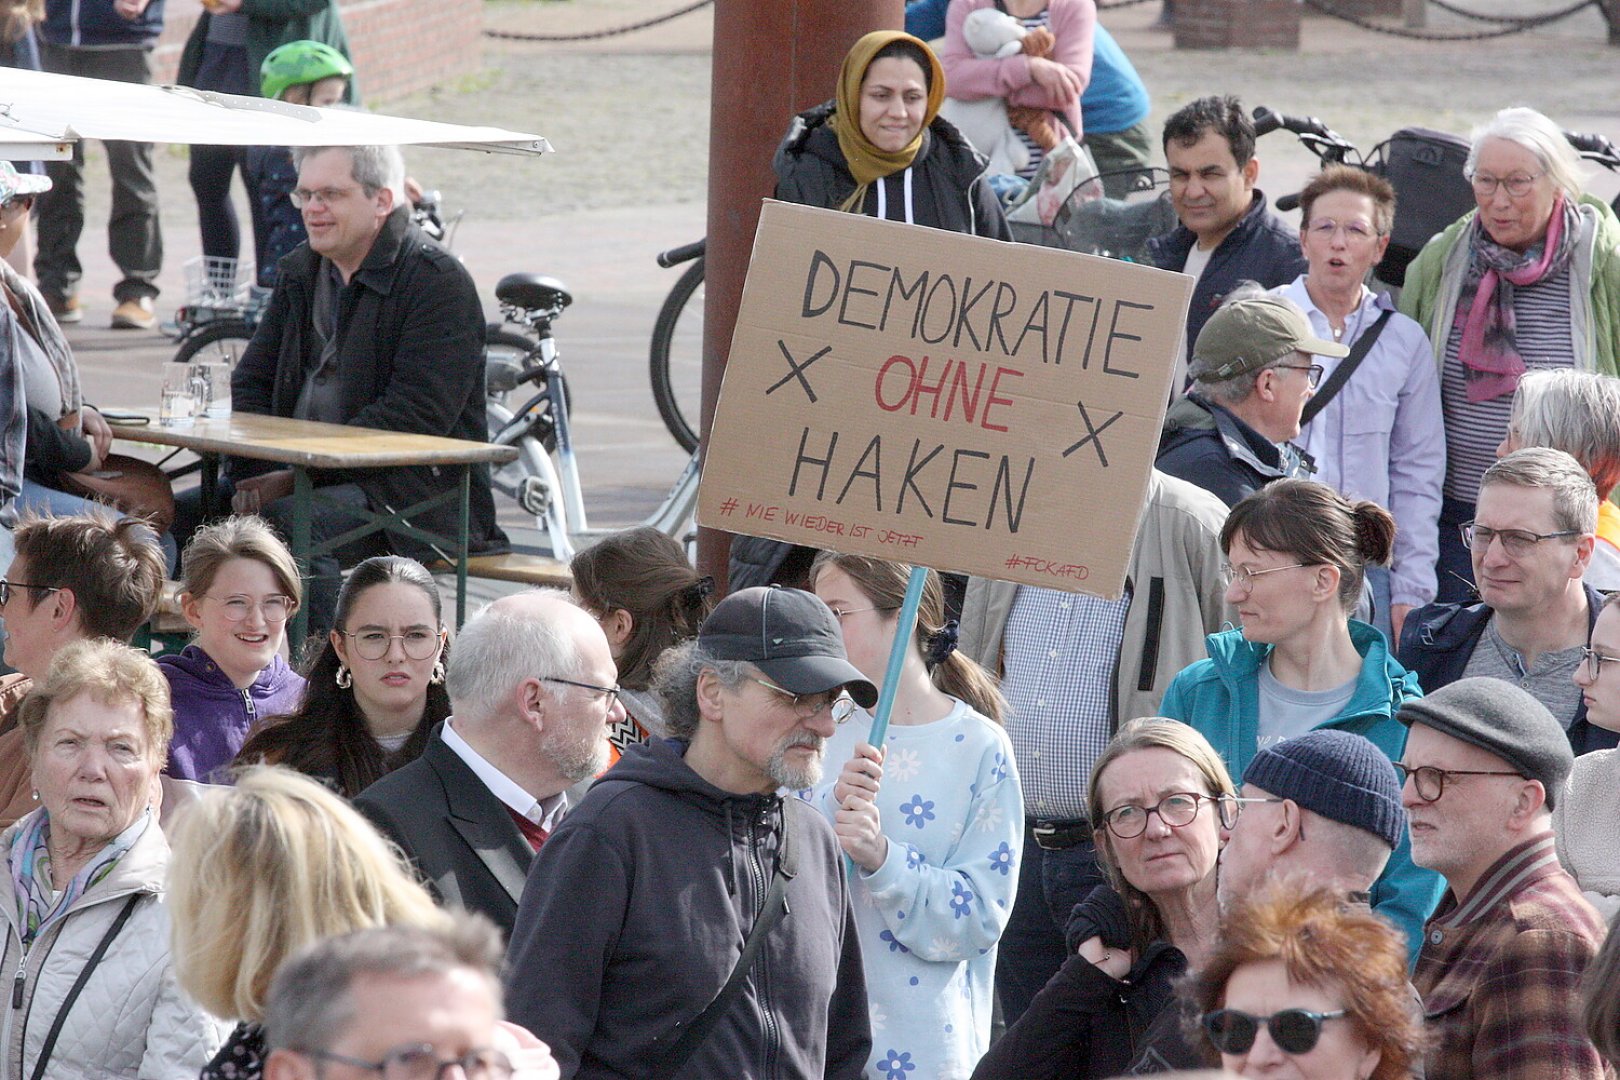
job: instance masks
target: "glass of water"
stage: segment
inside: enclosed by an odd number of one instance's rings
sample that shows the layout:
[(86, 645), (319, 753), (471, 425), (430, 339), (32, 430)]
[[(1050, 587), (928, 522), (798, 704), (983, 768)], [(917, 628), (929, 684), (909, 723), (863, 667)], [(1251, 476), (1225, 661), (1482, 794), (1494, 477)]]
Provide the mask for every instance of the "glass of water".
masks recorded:
[(165, 362), (163, 366), (159, 421), (163, 426), (175, 426), (192, 423), (198, 414), (198, 401), (199, 379), (194, 373), (192, 365)]
[(231, 414), (231, 366), (229, 360), (222, 358), (200, 362), (193, 369), (207, 390), (206, 405), (199, 408), (199, 415), (205, 415), (211, 419), (228, 419)]

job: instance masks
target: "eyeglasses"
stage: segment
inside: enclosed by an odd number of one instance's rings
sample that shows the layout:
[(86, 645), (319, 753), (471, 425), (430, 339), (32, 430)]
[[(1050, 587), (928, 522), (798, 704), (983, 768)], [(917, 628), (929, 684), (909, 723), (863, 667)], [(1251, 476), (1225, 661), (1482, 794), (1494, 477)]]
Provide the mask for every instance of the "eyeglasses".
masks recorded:
[(337, 631), (350, 640), (359, 656), (364, 659), (373, 661), (383, 659), (389, 651), (394, 640), (400, 641), (405, 654), (409, 659), (421, 661), (431, 658), (438, 652), (441, 642), (440, 634), (420, 629), (407, 631), (403, 634), (391, 635), (375, 630), (367, 630), (354, 634), (343, 631)]
[(229, 622), (240, 622), (248, 618), (256, 606), (266, 622), (275, 623), (284, 622), (298, 605), (291, 597), (283, 594), (269, 594), (257, 602), (246, 596), (233, 596), (225, 598), (209, 597), (204, 594), (206, 599), (212, 599), (221, 606), (222, 613)]
[(1247, 591), (1252, 590), (1255, 578), (1280, 571), (1314, 565), (1302, 562), (1288, 565), (1256, 570), (1243, 566), (1235, 566), (1231, 564), (1223, 564), (1221, 569), (1222, 579), (1227, 588), (1235, 584), (1241, 585)]
[(1274, 1045), (1283, 1052), (1292, 1055), (1303, 1055), (1314, 1049), (1319, 1042), (1324, 1021), (1347, 1017), (1347, 1011), (1320, 1012), (1294, 1008), (1280, 1011), (1263, 1017), (1232, 1009), (1220, 1009), (1204, 1015), (1201, 1019), (1202, 1026), (1211, 1043), (1223, 1054), (1240, 1055), (1251, 1051), (1260, 1027), (1263, 1023)]
[(622, 687), (616, 685), (608, 687), (578, 681), (555, 677), (542, 677), (541, 681), (549, 682), (572, 686), (588, 690), (605, 696), (607, 706), (610, 710), (622, 691)]
[(1425, 802), (1435, 802), (1441, 798), (1447, 783), (1464, 776), (1492, 776), (1525, 778), (1523, 774), (1515, 771), (1461, 770), (1447, 770), (1429, 766), (1410, 767), (1401, 763), (1394, 763), (1395, 768), (1403, 786), (1408, 778), (1412, 780), (1416, 794)]
[(795, 694), (764, 679), (748, 676), (754, 682), (776, 693), (793, 709), (801, 720), (809, 721), (815, 719), (825, 710), (836, 724), (842, 724), (852, 716), (856, 708), (854, 701), (846, 694), (840, 694), (818, 701), (810, 700), (821, 696), (816, 694)]
[(336, 186), (318, 189), (295, 188), (289, 195), (291, 201), (295, 208), (301, 209), (316, 203), (329, 207), (337, 202), (347, 199), (360, 189), (356, 187), (337, 188)]
[(1307, 373), (1307, 381), (1310, 389), (1314, 390), (1318, 387), (1326, 369), (1321, 365), (1297, 365), (1279, 364), (1275, 367), (1284, 370), (1303, 371)]
[(386, 1080), (441, 1080), (450, 1069), (459, 1067), (468, 1080), (509, 1080), (514, 1074), (514, 1067), (504, 1054), (494, 1049), (478, 1049), (453, 1059), (440, 1059), (431, 1045), (423, 1044), (394, 1049), (378, 1061), (368, 1061), (324, 1050), (303, 1051), (308, 1057), (338, 1063), (381, 1075)]
[(1478, 525), (1470, 521), (1461, 524), (1460, 529), (1463, 541), (1473, 553), (1483, 554), (1489, 549), (1492, 539), (1500, 539), (1507, 554), (1513, 557), (1521, 557), (1530, 553), (1536, 544), (1546, 540), (1581, 536), (1580, 530), (1564, 530), (1541, 534), (1520, 530), (1498, 530)]
[(865, 608), (850, 609), (835, 607), (828, 608), (839, 621), (852, 614), (868, 612), (884, 612), (898, 610), (893, 606), (873, 606)]
[(48, 593), (60, 591), (60, 587), (51, 586), (20, 582), (16, 582), (0, 579), (0, 608), (9, 604), (13, 590), (20, 589), (27, 589), (42, 590)]
[(1581, 663), (1586, 665), (1591, 675), (1591, 679), (1595, 683), (1600, 679), (1604, 662), (1620, 663), (1620, 658), (1603, 654), (1594, 649), (1584, 646), (1581, 650)]
[(1499, 178), (1493, 176), (1476, 174), (1469, 179), (1476, 196), (1488, 198), (1494, 196), (1499, 186), (1505, 188), (1511, 197), (1518, 198), (1528, 195), (1532, 190), (1536, 181), (1546, 174), (1515, 174), (1507, 177)]
[(1189, 792), (1180, 792), (1167, 795), (1154, 806), (1148, 807), (1127, 804), (1114, 808), (1103, 815), (1103, 823), (1118, 839), (1131, 839), (1141, 835), (1146, 829), (1149, 816), (1156, 814), (1167, 827), (1180, 828), (1190, 824), (1197, 816), (1201, 804), (1206, 801), (1221, 803), (1217, 796)]
[(1342, 230), (1348, 241), (1361, 242), (1370, 242), (1379, 235), (1370, 225), (1355, 221), (1341, 223), (1330, 219), (1320, 219), (1311, 223), (1307, 230), (1309, 234), (1323, 240), (1331, 240), (1333, 236)]

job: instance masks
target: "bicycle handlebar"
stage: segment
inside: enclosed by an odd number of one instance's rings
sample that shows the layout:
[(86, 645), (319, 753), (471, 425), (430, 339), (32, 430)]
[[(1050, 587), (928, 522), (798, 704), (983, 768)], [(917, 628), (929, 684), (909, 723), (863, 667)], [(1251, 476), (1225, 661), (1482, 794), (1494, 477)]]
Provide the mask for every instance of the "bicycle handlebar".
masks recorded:
[(1288, 131), (1296, 135), (1310, 135), (1325, 139), (1342, 142), (1342, 138), (1328, 128), (1319, 120), (1313, 117), (1300, 118), (1278, 113), (1264, 106), (1257, 106), (1252, 113), (1257, 136), (1268, 134), (1279, 129)]
[(1596, 133), (1581, 133), (1567, 130), (1562, 133), (1572, 147), (1584, 156), (1612, 169), (1620, 168), (1620, 149), (1604, 135)]
[(663, 268), (670, 268), (679, 264), (689, 262), (704, 255), (706, 248), (706, 238), (701, 240), (660, 253), (656, 258), (658, 265)]

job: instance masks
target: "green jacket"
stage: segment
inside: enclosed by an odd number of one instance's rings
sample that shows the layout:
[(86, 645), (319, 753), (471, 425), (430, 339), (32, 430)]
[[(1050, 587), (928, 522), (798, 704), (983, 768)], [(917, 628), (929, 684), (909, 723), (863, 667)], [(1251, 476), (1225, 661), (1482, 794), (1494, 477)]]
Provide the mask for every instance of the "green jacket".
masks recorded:
[[(297, 40), (313, 40), (332, 46), (351, 60), (348, 43), (336, 0), (243, 0), (241, 12), (249, 16), (246, 49), (255, 84), (264, 59), (279, 46)], [(201, 62), (211, 15), (204, 10), (184, 46), (176, 80), (179, 85), (192, 85)], [(357, 79), (351, 76), (345, 101), (350, 104), (359, 104)]]
[[(1620, 220), (1606, 203), (1590, 195), (1581, 197), (1582, 242), (1577, 248), (1572, 276), (1570, 316), (1576, 343), (1577, 367), (1612, 375), (1620, 374), (1620, 256)], [(1461, 286), (1467, 270), (1468, 250), (1459, 242), (1475, 213), (1469, 212), (1431, 240), (1408, 268), (1399, 304), (1401, 312), (1416, 320), (1429, 335), (1438, 367), (1443, 365)]]

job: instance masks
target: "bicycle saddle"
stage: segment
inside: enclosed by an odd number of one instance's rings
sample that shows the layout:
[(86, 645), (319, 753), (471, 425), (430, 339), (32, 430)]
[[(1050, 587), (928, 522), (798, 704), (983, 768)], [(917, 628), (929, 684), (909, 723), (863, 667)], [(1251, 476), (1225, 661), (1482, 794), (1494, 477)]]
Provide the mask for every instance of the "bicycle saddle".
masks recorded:
[(549, 276), (530, 273), (515, 273), (504, 276), (498, 283), (495, 292), (497, 300), (529, 311), (567, 308), (572, 302), (571, 294), (562, 282)]

